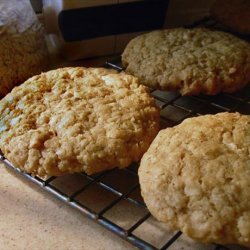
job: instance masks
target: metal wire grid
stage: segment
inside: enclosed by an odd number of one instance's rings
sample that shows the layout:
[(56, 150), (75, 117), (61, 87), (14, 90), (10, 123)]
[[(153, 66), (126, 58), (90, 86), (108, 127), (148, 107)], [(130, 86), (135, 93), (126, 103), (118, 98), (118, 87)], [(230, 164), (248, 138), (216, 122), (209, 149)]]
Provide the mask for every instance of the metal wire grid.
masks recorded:
[[(83, 173), (61, 177), (51, 177), (44, 180), (36, 176), (34, 177), (16, 168), (2, 155), (0, 155), (0, 160), (9, 168), (17, 172), (42, 188), (81, 212), (85, 215), (121, 237), (140, 249), (176, 249), (185, 248), (194, 249), (193, 245), (189, 246), (180, 238), (184, 237), (181, 232), (173, 232), (154, 220), (147, 209), (140, 194), (140, 190), (137, 173), (138, 165), (134, 164), (126, 169), (120, 170), (116, 169), (99, 174), (90, 176)], [(161, 108), (161, 128), (177, 125), (186, 118), (206, 114), (213, 114), (226, 111), (230, 112), (237, 111), (243, 114), (250, 114), (250, 85), (242, 90), (234, 94), (228, 94), (224, 93), (211, 97), (202, 95), (198, 96), (183, 97), (174, 92), (154, 90), (151, 93), (154, 97), (158, 106)], [(198, 249), (236, 249), (235, 246), (229, 247), (219, 245), (201, 246)], [(107, 67), (113, 68), (121, 70), (120, 57), (107, 63)], [(155, 235), (154, 231), (158, 230), (159, 236)], [(144, 227), (144, 230), (140, 229)]]
[[(13, 166), (11, 162), (6, 159), (2, 154), (0, 159), (9, 169), (13, 170), (50, 193), (51, 193), (61, 200), (67, 203), (91, 219), (96, 221), (103, 226), (131, 243), (139, 249), (167, 249), (181, 234), (181, 232), (172, 233), (171, 237), (159, 248), (147, 242), (133, 233), (138, 227), (151, 217), (144, 204), (141, 197), (138, 197), (139, 191), (139, 186), (137, 172), (138, 165), (135, 164), (124, 170), (117, 170), (117, 169), (91, 176), (82, 173), (64, 177), (51, 177), (44, 180), (36, 176), (32, 176)], [(132, 223), (130, 227), (126, 229), (109, 219), (108, 213), (118, 204), (123, 201), (127, 201), (144, 212), (137, 220)], [(84, 200), (84, 198), (93, 197), (93, 190), (88, 195), (88, 191), (95, 186), (95, 192), (96, 190), (96, 186), (102, 189), (107, 196), (113, 196), (112, 199), (108, 197), (107, 204), (96, 209), (91, 202)], [(126, 185), (128, 186), (127, 190), (122, 191), (123, 187), (113, 185), (106, 180), (113, 176), (115, 174), (119, 178), (122, 174), (126, 173), (128, 182)], [(76, 185), (73, 189), (67, 185)], [(78, 183), (72, 182), (74, 178)], [(130, 187), (129, 182), (134, 182)], [(104, 204), (106, 200), (104, 196)]]

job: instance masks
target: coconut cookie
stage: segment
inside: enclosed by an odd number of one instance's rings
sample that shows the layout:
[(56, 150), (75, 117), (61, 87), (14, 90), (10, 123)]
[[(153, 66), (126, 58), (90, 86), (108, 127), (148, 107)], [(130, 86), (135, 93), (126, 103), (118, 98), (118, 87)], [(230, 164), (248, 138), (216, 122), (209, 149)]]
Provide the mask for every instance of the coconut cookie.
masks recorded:
[(177, 90), (183, 95), (196, 95), (202, 93), (209, 95), (214, 95), (220, 92), (233, 92), (245, 86), (250, 80), (250, 45), (246, 42), (227, 33), (216, 31), (212, 31), (202, 28), (190, 29), (179, 28), (175, 29), (158, 30), (136, 37), (129, 42), (122, 55), (122, 63), (127, 72), (139, 77), (142, 82), (151, 87), (166, 90)]
[(146, 87), (138, 84), (137, 78), (127, 74), (101, 68), (79, 68), (65, 68), (54, 70), (32, 77), (18, 87), (14, 88), (12, 92), (0, 101), (0, 148), (4, 154), (15, 166), (35, 175), (59, 175), (76, 172), (84, 172), (91, 174), (116, 167), (124, 168), (134, 161), (138, 161), (146, 150), (158, 132), (159, 122), (159, 111), (155, 104), (154, 99), (150, 96)]
[(213, 17), (221, 23), (228, 27), (232, 30), (239, 33), (244, 34), (250, 34), (250, 1), (248, 0), (216, 0), (212, 6), (210, 11), (212, 16)]
[(225, 244), (234, 243), (250, 246), (250, 116), (242, 115), (238, 113), (222, 113), (215, 115), (208, 115), (187, 119), (178, 126), (161, 130), (142, 159), (139, 171), (139, 178), (143, 197), (149, 210), (158, 220), (169, 224), (172, 228), (180, 230), (189, 236), (199, 241)]

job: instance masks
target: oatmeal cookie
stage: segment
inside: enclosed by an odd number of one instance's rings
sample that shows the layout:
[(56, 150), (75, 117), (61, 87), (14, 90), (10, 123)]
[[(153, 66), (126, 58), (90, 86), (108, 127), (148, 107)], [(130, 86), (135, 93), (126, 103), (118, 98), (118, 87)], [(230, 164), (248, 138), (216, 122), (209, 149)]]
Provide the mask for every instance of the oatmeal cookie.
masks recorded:
[(207, 115), (184, 120), (180, 125), (160, 131), (148, 150), (143, 156), (139, 169), (139, 178), (143, 197), (147, 206), (152, 214), (159, 220), (168, 224), (174, 229), (178, 229), (189, 236), (199, 241), (225, 244), (234, 243), (250, 246), (250, 116), (233, 113), (221, 113), (216, 115)]
[(231, 30), (241, 34), (250, 34), (250, 1), (248, 0), (216, 0), (212, 6), (210, 12), (211, 12), (211, 16), (217, 20), (224, 25), (231, 29)]
[(6, 157), (16, 166), (29, 173), (40, 176), (51, 175), (59, 175), (76, 172), (84, 172), (91, 174), (116, 167), (125, 168), (133, 161), (138, 161), (147, 149), (158, 131), (159, 123), (159, 111), (155, 104), (154, 99), (150, 96), (147, 88), (138, 84), (137, 78), (127, 74), (101, 68), (88, 68), (78, 67), (76, 68), (65, 68), (54, 70), (32, 77), (21, 85), (13, 89), (11, 93), (0, 101), (0, 148)]
[(250, 45), (246, 42), (228, 33), (217, 31), (212, 31), (202, 28), (190, 29), (179, 28), (175, 29), (171, 29), (154, 31), (137, 37), (131, 40), (125, 49), (122, 55), (122, 63), (127, 72), (140, 78), (141, 81), (150, 87), (165, 90), (177, 90), (183, 95), (196, 95), (202, 93), (209, 95), (214, 95), (220, 92), (233, 92), (245, 86), (250, 80)]

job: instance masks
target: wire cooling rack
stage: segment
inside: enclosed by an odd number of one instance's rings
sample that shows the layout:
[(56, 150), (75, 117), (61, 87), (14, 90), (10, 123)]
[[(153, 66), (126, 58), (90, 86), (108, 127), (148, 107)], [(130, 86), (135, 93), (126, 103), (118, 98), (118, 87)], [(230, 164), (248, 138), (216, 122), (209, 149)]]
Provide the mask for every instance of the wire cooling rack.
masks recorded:
[[(2, 155), (0, 159), (7, 167), (17, 172), (42, 188), (78, 210), (91, 219), (94, 220), (140, 249), (231, 249), (235, 250), (236, 246), (203, 245), (192, 242), (179, 232), (174, 232), (165, 226), (153, 219), (146, 207), (140, 194), (140, 190), (137, 173), (138, 165), (133, 163), (129, 168), (120, 170), (116, 169), (99, 174), (90, 176), (83, 173), (58, 177), (51, 177), (44, 180), (36, 176), (34, 177), (21, 171), (20, 169), (16, 168)], [(161, 108), (161, 129), (178, 124), (186, 118), (207, 114), (213, 114), (228, 111), (230, 112), (237, 111), (243, 114), (250, 114), (250, 86), (249, 86), (234, 94), (228, 94), (224, 93), (214, 96), (195, 96), (185, 97), (173, 92), (154, 90), (151, 93), (154, 97), (158, 106)], [(115, 60), (107, 63), (107, 67), (113, 68), (121, 70), (120, 59)]]
[[(178, 231), (173, 231), (166, 226), (153, 219), (146, 207), (140, 194), (140, 189), (137, 172), (138, 164), (133, 164), (126, 169), (115, 169), (99, 174), (90, 176), (83, 173), (79, 174), (68, 175), (60, 177), (51, 177), (47, 179), (42, 179), (36, 176), (34, 177), (16, 168), (2, 155), (0, 155), (0, 160), (9, 168), (23, 176), (58, 198), (72, 207), (78, 210), (83, 214), (129, 242), (136, 247), (140, 249), (169, 249), (173, 250), (186, 249), (200, 249), (204, 250), (209, 249), (217, 250), (230, 249), (244, 249), (237, 246), (224, 246), (212, 244), (208, 245), (204, 245), (194, 242), (187, 238)], [(214, 96), (202, 96), (204, 95), (185, 97), (173, 92), (154, 90), (150, 93), (154, 96), (157, 105), (161, 108), (161, 128), (169, 127), (178, 124), (187, 118), (207, 114), (213, 114), (226, 111), (231, 112), (237, 111), (241, 113), (250, 115), (250, 86), (249, 86), (234, 94), (228, 94), (224, 93)], [(121, 70), (120, 57), (106, 64), (107, 67)]]

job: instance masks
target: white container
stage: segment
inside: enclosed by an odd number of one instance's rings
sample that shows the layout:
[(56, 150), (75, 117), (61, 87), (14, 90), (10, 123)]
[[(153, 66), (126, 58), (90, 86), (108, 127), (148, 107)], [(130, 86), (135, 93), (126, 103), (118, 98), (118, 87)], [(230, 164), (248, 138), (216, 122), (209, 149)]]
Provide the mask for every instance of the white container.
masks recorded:
[(43, 0), (43, 10), (46, 30), (47, 30), (49, 41), (53, 48), (57, 50), (69, 60), (73, 60), (98, 56), (108, 55), (121, 53), (129, 40), (145, 31), (162, 28), (164, 24), (169, 0), (94, 0)]

